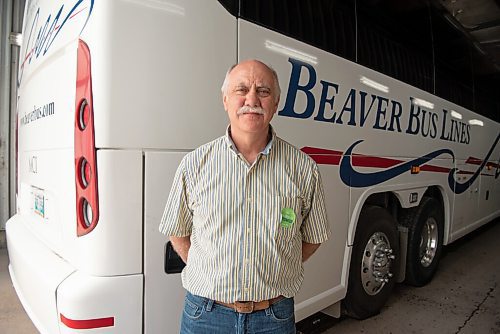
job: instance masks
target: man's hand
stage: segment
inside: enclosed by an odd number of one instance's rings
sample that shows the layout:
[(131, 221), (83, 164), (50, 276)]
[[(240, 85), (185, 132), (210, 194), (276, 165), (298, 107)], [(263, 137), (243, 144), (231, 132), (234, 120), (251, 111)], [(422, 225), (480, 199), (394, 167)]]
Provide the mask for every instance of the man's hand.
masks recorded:
[(302, 243), (302, 262), (304, 262), (310, 258), (315, 252), (319, 247), (322, 244), (314, 244), (303, 242)]
[(183, 262), (187, 264), (188, 256), (189, 249), (191, 245), (190, 238), (190, 234), (189, 236), (181, 237), (170, 236), (170, 240), (173, 247), (175, 251), (176, 251), (183, 261)]

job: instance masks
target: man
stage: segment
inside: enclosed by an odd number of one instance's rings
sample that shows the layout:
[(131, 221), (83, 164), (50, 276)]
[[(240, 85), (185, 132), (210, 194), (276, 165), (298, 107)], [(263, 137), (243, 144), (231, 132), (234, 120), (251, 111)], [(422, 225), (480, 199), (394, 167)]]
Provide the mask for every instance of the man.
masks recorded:
[(317, 165), (307, 155), (276, 136), (270, 124), (279, 104), (280, 90), (276, 72), (260, 61), (248, 60), (234, 66), (228, 70), (222, 89), (224, 107), (228, 114), (230, 123), (226, 134), (186, 155), (178, 168), (160, 225), (160, 231), (169, 236), (173, 246), (186, 265), (182, 273), (183, 285), (187, 292), (181, 324), (181, 333), (287, 333), (295, 333), (294, 308), (293, 296), (298, 292), (303, 279), (302, 262), (308, 259), (327, 238), (329, 233), (321, 181)]

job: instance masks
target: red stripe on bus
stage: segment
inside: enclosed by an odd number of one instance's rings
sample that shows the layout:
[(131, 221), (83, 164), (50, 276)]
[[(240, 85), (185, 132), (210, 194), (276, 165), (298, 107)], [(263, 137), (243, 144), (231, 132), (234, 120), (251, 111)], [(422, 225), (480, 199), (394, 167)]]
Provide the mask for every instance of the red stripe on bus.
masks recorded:
[(319, 154), (310, 155), (310, 157), (318, 164), (335, 165), (339, 165), (341, 157), (340, 155), (333, 155)]
[(442, 173), (449, 173), (450, 171), (450, 169), (448, 168), (431, 165), (422, 165), (420, 169), (422, 170), (420, 171), (426, 171)]
[(327, 149), (318, 148), (310, 147), (304, 147), (300, 149), (302, 151), (310, 156), (315, 162), (319, 164), (334, 165), (339, 165), (343, 152), (339, 151), (335, 151)]
[(309, 155), (321, 154), (330, 155), (343, 155), (343, 152), (326, 149), (311, 147), (304, 147), (300, 150)]
[(368, 156), (356, 154), (351, 156), (353, 166), (364, 167), (387, 168), (392, 167), (403, 162), (404, 161), (393, 159), (380, 157)]
[[(303, 147), (301, 150), (312, 158), (317, 164), (335, 165), (339, 165), (344, 152), (312, 147)], [(352, 165), (359, 167), (386, 168), (392, 167), (403, 162), (402, 160), (381, 157), (369, 156), (358, 154), (352, 154)], [(449, 173), (451, 169), (446, 167), (442, 167), (433, 165), (421, 165), (421, 171), (444, 173)], [(467, 160), (467, 163), (474, 164), (479, 164), (483, 161), (475, 158), (471, 157)], [(474, 174), (473, 172), (463, 171), (458, 171), (458, 174)], [(496, 167), (497, 164), (489, 162), (488, 166)], [(483, 175), (490, 176), (489, 174), (485, 174)]]
[(480, 159), (473, 157), (469, 157), (466, 161), (465, 163), (467, 164), (480, 165), (483, 161)]
[[(483, 160), (474, 157), (470, 157), (466, 160), (466, 164), (479, 165), (483, 164)], [(486, 167), (493, 168), (499, 168), (500, 166), (500, 164), (499, 163), (491, 162), (487, 162), (486, 165)]]
[(67, 318), (62, 314), (60, 314), (60, 318), (62, 323), (68, 327), (74, 329), (93, 329), (97, 328), (110, 327), (114, 326), (114, 317), (100, 318), (96, 319), (76, 320)]

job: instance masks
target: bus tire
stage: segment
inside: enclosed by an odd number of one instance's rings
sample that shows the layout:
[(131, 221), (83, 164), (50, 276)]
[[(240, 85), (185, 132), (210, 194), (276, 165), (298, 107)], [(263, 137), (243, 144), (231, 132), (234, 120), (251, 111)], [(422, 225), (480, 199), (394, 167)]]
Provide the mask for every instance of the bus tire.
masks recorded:
[(441, 206), (436, 199), (429, 197), (423, 197), (421, 202), (418, 207), (408, 210), (405, 219), (403, 219), (403, 224), (408, 227), (408, 243), (407, 254), (405, 283), (415, 286), (423, 286), (430, 282), (436, 271), (442, 253), (444, 228), (443, 223), (443, 215)]
[(397, 267), (397, 262), (399, 258), (399, 242), (395, 220), (385, 209), (377, 206), (365, 206), (361, 211), (354, 241), (349, 272), (347, 295), (343, 302), (344, 313), (353, 318), (364, 319), (379, 313), (389, 297), (395, 284), (395, 276), (393, 272)]

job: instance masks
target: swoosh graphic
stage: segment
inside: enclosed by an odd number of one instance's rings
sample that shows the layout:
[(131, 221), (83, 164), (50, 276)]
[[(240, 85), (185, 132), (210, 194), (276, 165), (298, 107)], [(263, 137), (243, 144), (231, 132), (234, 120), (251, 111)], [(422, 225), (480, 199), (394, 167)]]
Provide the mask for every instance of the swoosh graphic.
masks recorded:
[(345, 184), (352, 187), (365, 187), (375, 185), (386, 181), (402, 174), (410, 170), (412, 166), (420, 166), (437, 157), (443, 154), (449, 154), (455, 161), (454, 153), (449, 149), (441, 149), (427, 154), (421, 157), (386, 170), (370, 173), (360, 173), (353, 169), (351, 162), (351, 156), (353, 149), (364, 140), (358, 140), (349, 147), (342, 158), (340, 165), (340, 177)]
[[(78, 12), (75, 13), (75, 11), (80, 5), (84, 0), (80, 0), (76, 2), (72, 8), (67, 14), (62, 23), (59, 25), (57, 30), (54, 36), (50, 38), (44, 52), (44, 56), (62, 29), (59, 29), (64, 26), (67, 21), (71, 19), (77, 14), (78, 14), (86, 8), (83, 8)], [(94, 0), (90, 0), (90, 7), (88, 15), (79, 35), (81, 35), (87, 24), (92, 13), (92, 12), (94, 5)], [(64, 5), (62, 5), (53, 24), (57, 23), (57, 19), (58, 19), (63, 9)]]
[[(457, 170), (457, 168), (453, 168), (450, 172), (448, 176), (448, 182), (450, 187), (456, 194), (460, 194), (467, 190), (472, 184), (475, 180), (480, 174), (482, 170), (488, 162), (489, 159), (500, 138), (500, 132), (495, 141), (481, 164), (476, 171), (472, 176), (472, 177), (465, 182), (464, 183), (460, 183), (455, 180), (455, 173)], [(497, 167), (497, 171), (495, 173), (495, 178), (498, 178), (499, 172)]]

